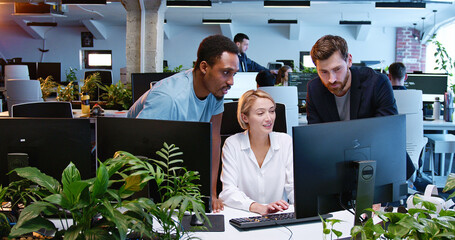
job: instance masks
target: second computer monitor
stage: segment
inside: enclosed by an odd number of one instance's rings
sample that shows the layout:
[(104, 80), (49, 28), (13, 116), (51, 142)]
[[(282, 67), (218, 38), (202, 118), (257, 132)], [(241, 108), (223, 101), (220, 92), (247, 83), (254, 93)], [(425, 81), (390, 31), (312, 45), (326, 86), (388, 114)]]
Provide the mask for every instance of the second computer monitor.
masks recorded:
[(297, 86), (298, 90), (298, 99), (300, 100), (304, 100), (306, 99), (307, 91), (307, 86), (308, 82), (317, 77), (317, 73), (308, 73), (296, 72), (293, 72), (289, 73), (288, 78), (289, 86)]
[(391, 116), (316, 124), (293, 127), (294, 175), (295, 209), (298, 218), (315, 216), (348, 208), (350, 201), (356, 197), (356, 174), (354, 161), (372, 160), (376, 161), (376, 173), (374, 197), (374, 203), (383, 203), (396, 201), (405, 197), (407, 193), (406, 174), (406, 149), (405, 116), (401, 115)]
[[(179, 158), (184, 160), (183, 165), (188, 170), (198, 171), (200, 175), (200, 182), (199, 180), (201, 194), (208, 197), (204, 199), (207, 205), (211, 190), (211, 149), (212, 144), (211, 135), (211, 123), (205, 122), (192, 122), (140, 119), (101, 117), (97, 119), (96, 131), (97, 147), (97, 158), (103, 161), (114, 156), (115, 151), (126, 151), (137, 156), (142, 156), (158, 160), (163, 160), (155, 153), (163, 147), (163, 143), (174, 144), (184, 153)], [(156, 201), (160, 199), (158, 194), (152, 183), (150, 185), (149, 197)]]
[(413, 89), (422, 90), (423, 94), (421, 99), (425, 102), (433, 102), (435, 99), (435, 97), (439, 97), (441, 103), (444, 99), (444, 93), (447, 92), (447, 87), (448, 75), (444, 74), (429, 74), (427, 73), (423, 74), (407, 73), (408, 78), (405, 82), (405, 86), (409, 89)]

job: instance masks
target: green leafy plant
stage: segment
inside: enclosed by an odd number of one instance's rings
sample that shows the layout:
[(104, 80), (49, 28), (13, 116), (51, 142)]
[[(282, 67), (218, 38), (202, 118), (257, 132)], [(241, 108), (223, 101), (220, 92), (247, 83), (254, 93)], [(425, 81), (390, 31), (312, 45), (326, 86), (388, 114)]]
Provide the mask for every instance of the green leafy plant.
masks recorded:
[(180, 65), (171, 70), (171, 69), (168, 68), (170, 67), (165, 67), (163, 70), (163, 72), (179, 72), (183, 70), (183, 65)]
[(106, 92), (101, 95), (100, 98), (105, 101), (107, 101), (106, 107), (108, 108), (123, 109), (129, 109), (132, 104), (132, 94), (131, 85), (129, 84), (125, 86), (120, 81), (116, 84), (112, 84), (109, 86), (105, 86), (101, 85), (98, 87)]
[[(124, 176), (128, 176), (133, 169), (138, 174), (146, 174), (146, 180), (150, 179), (154, 179), (158, 187), (158, 191), (161, 196), (161, 202), (146, 210), (156, 217), (162, 229), (162, 233), (160, 235), (160, 239), (179, 239), (186, 233), (180, 229), (180, 224), (172, 219), (172, 214), (176, 213), (179, 223), (183, 218), (185, 211), (193, 212), (199, 220), (203, 219), (211, 225), (205, 213), (202, 197), (199, 190), (199, 186), (193, 182), (199, 180), (199, 176), (197, 172), (188, 170), (181, 166), (182, 159), (176, 158), (183, 154), (176, 145), (164, 143), (162, 148), (155, 153), (163, 160), (147, 159), (143, 160), (125, 152), (117, 152), (116, 155), (122, 156), (120, 159), (126, 158), (130, 160), (129, 164), (132, 168), (126, 168), (118, 174)], [(109, 165), (116, 165), (116, 157), (107, 161)], [(151, 227), (153, 222), (146, 222), (147, 226)]]
[(97, 91), (98, 87), (102, 86), (101, 85), (101, 80), (99, 72), (96, 72), (86, 77), (83, 81), (83, 85), (80, 87), (81, 91), (82, 94), (86, 94), (90, 95), (90, 99), (95, 99), (95, 95)]
[(73, 83), (75, 82), (71, 81), (65, 86), (59, 85), (57, 88), (57, 100), (60, 101), (69, 101), (67, 102), (78, 100), (79, 96), (78, 86)]
[[(372, 209), (367, 209), (375, 214), (382, 220), (382, 224), (374, 224), (372, 218), (368, 219), (362, 226), (354, 226), (351, 230), (351, 235), (353, 239), (360, 239), (364, 240), (368, 239), (414, 239), (419, 240), (421, 239), (436, 240), (455, 239), (455, 210), (441, 210), (438, 214), (435, 204), (423, 200), (416, 196), (413, 199), (414, 205), (420, 204), (425, 208), (409, 208), (407, 213), (391, 212), (385, 213), (381, 211), (375, 211)], [(455, 189), (455, 174), (451, 173), (448, 177), (447, 182), (442, 192), (448, 192)], [(323, 233), (327, 235), (332, 233), (331, 229), (327, 229), (327, 224), (323, 221)], [(452, 193), (447, 199), (455, 197), (455, 193)]]
[[(117, 152), (113, 158), (101, 163), (94, 179), (82, 180), (79, 171), (71, 162), (62, 173), (61, 183), (53, 178), (42, 173), (37, 168), (27, 167), (13, 170), (20, 176), (27, 179), (50, 191), (49, 195), (29, 205), (23, 210), (17, 223), (12, 229), (9, 237), (15, 237), (42, 229), (51, 230), (56, 230), (54, 224), (45, 217), (57, 214), (64, 229), (56, 233), (66, 239), (125, 239), (129, 230), (138, 234), (139, 238), (166, 239), (178, 239), (185, 233), (177, 222), (172, 217), (176, 210), (179, 221), (183, 218), (183, 214), (186, 210), (195, 212), (201, 218), (206, 218), (197, 185), (191, 182), (199, 178), (196, 172), (187, 171), (183, 168), (175, 165), (183, 160), (173, 158), (182, 154), (177, 147), (165, 143), (162, 149), (156, 153), (165, 159), (162, 161), (140, 159), (126, 152)], [(128, 199), (136, 192), (141, 190), (151, 180), (155, 180), (160, 189), (168, 191), (163, 198), (167, 200), (158, 204), (146, 198)], [(153, 226), (154, 218), (164, 229), (158, 233)], [(73, 226), (68, 224), (67, 218), (73, 218)], [(119, 212), (120, 207), (125, 212)]]
[(305, 67), (300, 71), (303, 73), (317, 73), (317, 69), (313, 67)]
[(65, 70), (66, 80), (68, 82), (73, 82), (77, 81), (77, 77), (76, 75), (77, 69), (75, 68), (70, 67), (69, 69)]
[(453, 76), (455, 68), (455, 62), (449, 55), (445, 47), (437, 40), (436, 39), (436, 34), (434, 34), (431, 39), (427, 40), (432, 43), (436, 46), (436, 50), (433, 57), (437, 57), (435, 61), (437, 65), (434, 69), (435, 70), (441, 70), (448, 74), (449, 76)]
[(40, 85), (42, 93), (42, 97), (44, 101), (50, 96), (52, 92), (55, 92), (58, 86), (58, 83), (55, 82), (52, 76), (49, 76), (45, 79), (41, 78), (41, 77), (37, 79), (40, 81)]

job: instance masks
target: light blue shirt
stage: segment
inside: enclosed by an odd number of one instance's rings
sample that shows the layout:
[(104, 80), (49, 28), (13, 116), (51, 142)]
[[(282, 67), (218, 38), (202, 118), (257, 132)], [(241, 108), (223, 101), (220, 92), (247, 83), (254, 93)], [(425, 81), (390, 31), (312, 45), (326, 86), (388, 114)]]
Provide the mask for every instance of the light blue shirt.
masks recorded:
[(155, 119), (168, 120), (206, 122), (210, 122), (213, 115), (218, 115), (224, 111), (223, 99), (218, 100), (215, 96), (210, 93), (204, 100), (200, 100), (195, 94), (193, 86), (193, 69), (179, 73), (155, 83), (152, 88), (142, 95), (129, 110), (127, 116), (129, 118)]

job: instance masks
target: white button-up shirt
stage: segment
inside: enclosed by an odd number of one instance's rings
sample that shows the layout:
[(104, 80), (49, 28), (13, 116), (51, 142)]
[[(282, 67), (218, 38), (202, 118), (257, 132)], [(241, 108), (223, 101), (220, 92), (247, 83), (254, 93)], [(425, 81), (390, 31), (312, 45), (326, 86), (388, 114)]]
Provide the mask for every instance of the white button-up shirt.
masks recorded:
[(222, 153), (222, 160), (223, 164), (221, 178), (223, 185), (223, 189), (219, 196), (227, 206), (248, 211), (251, 204), (255, 202), (262, 204), (268, 204), (283, 199), (289, 199), (291, 205), (294, 201), (293, 182), (293, 161), (292, 138), (287, 134), (275, 132), (271, 132), (269, 135), (271, 145), (260, 168), (249, 141), (248, 131), (245, 132), (236, 134), (228, 138), (225, 142)]

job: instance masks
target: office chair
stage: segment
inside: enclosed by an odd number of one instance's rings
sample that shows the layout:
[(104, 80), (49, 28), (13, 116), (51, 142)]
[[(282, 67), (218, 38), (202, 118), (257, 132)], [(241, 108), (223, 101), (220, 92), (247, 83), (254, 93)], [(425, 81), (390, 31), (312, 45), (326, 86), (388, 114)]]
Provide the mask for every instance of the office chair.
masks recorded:
[(276, 103), (281, 103), (285, 105), (286, 109), (287, 133), (292, 136), (292, 126), (299, 126), (298, 119), (298, 115), (299, 111), (298, 106), (298, 90), (296, 86), (270, 86), (268, 87), (259, 87), (258, 89), (262, 90), (270, 94)]
[[(221, 124), (220, 128), (221, 144), (221, 148), (220, 153), (222, 153), (222, 148), (226, 139), (230, 136), (244, 131), (239, 124), (237, 118), (237, 114), (238, 102), (237, 101), (233, 102), (228, 102), (224, 103), (224, 110)], [(276, 103), (276, 111), (275, 109), (276, 116), (273, 131), (278, 132), (286, 133), (287, 129), (286, 124), (286, 109), (285, 105), (280, 103)], [(222, 188), (222, 184), (220, 180), (221, 168), (222, 164), (220, 164), (220, 168), (218, 173), (217, 188), (217, 195), (221, 192)]]
[(32, 102), (26, 103), (16, 104), (12, 106), (11, 113), (11, 117), (26, 117), (49, 118), (73, 118), (72, 107), (70, 102)]
[[(112, 71), (108, 70), (95, 70), (91, 71), (85, 71), (84, 75), (84, 79), (85, 79), (89, 76), (95, 73), (99, 73), (100, 79), (102, 85), (107, 86), (111, 85), (113, 83), (112, 79)], [(106, 92), (107, 91), (102, 90), (98, 88), (98, 90), (95, 99), (92, 100), (99, 100), (99, 98), (102, 94)]]
[(16, 104), (31, 102), (38, 102), (43, 101), (40, 83), (38, 80), (32, 80), (12, 79), (7, 80), (8, 85), (7, 94), (7, 98), (8, 110), (11, 117), (11, 107)]
[(151, 88), (151, 84), (175, 74), (175, 72), (165, 72), (161, 73), (131, 73), (132, 93), (133, 103), (137, 101), (141, 96)]
[[(424, 135), (423, 128), (423, 115), (422, 90), (415, 90), (409, 89), (407, 90), (394, 90), (394, 95), (396, 102), (399, 115), (400, 114), (406, 114), (406, 150), (416, 169), (418, 169), (420, 156), (428, 140)], [(420, 170), (420, 173), (423, 173), (423, 165)], [(411, 180), (414, 181), (415, 179), (415, 173)]]

